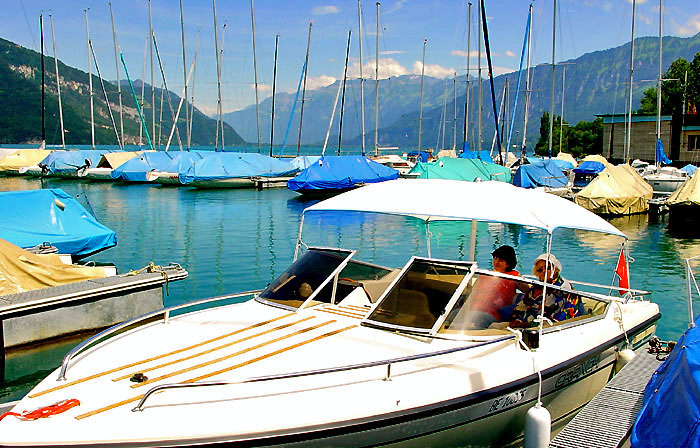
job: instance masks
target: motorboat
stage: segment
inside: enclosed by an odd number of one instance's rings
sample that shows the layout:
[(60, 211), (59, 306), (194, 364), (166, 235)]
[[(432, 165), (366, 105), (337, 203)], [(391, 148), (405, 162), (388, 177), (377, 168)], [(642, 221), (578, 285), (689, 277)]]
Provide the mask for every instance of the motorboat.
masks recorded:
[[(557, 229), (573, 228), (625, 238), (624, 234), (606, 221), (565, 199), (501, 182), (468, 182), (434, 179), (399, 179), (364, 186), (312, 205), (303, 211), (292, 265), (264, 289), (190, 302), (150, 313), (107, 330), (70, 350), (59, 368), (33, 388), (0, 423), (0, 446), (174, 446), (226, 444), (245, 446), (293, 444), (297, 446), (373, 446), (391, 444), (462, 446), (501, 446), (522, 442), (525, 412), (539, 401), (550, 411), (554, 428), (564, 422), (603, 387), (613, 373), (619, 350), (641, 347), (653, 334), (660, 315), (658, 306), (647, 299), (648, 293), (619, 286), (598, 285), (599, 292), (586, 292), (484, 269), (473, 260), (477, 232), (472, 233), (471, 261), (434, 258), (427, 243), (427, 256), (411, 255), (402, 266), (388, 267), (356, 259), (356, 250), (306, 246), (303, 224), (307, 216), (357, 212), (402, 216), (425, 226), (429, 244), (431, 221), (514, 223), (546, 234), (548, 248)], [(494, 281), (525, 283), (579, 298), (586, 311), (579, 316), (560, 321), (538, 320), (535, 327), (523, 329), (476, 325), (470, 316), (479, 291), (489, 291)], [(24, 412), (38, 409), (52, 416), (29, 421)], [(508, 197), (508, 206), (494, 199)]]
[(646, 182), (652, 186), (655, 195), (662, 195), (666, 196), (671, 194), (679, 188), (688, 178), (688, 173), (680, 169), (669, 166), (657, 168), (654, 167), (646, 171), (642, 176)]
[(373, 161), (394, 169), (398, 171), (400, 176), (407, 175), (416, 164), (396, 154), (383, 154), (378, 156), (369, 157), (369, 159)]

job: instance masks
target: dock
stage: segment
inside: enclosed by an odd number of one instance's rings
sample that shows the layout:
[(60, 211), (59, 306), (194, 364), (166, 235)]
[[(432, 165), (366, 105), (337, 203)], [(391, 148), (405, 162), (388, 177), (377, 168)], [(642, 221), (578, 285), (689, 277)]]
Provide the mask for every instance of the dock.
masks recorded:
[(549, 448), (612, 448), (629, 446), (628, 440), (636, 418), (642, 407), (645, 387), (652, 375), (663, 362), (645, 350), (639, 350), (634, 358), (594, 397), (550, 443)]

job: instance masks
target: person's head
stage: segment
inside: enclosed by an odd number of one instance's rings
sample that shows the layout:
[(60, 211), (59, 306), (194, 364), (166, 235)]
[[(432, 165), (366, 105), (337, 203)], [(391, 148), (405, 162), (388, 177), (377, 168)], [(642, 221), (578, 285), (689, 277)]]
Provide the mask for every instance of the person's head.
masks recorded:
[(298, 289), (298, 294), (301, 299), (306, 299), (312, 295), (313, 294), (313, 290), (309, 283), (305, 282), (301, 283)]
[(503, 245), (498, 248), (492, 252), (493, 260), (493, 266), (495, 271), (504, 273), (505, 272), (511, 271), (515, 268), (517, 264), (517, 260), (516, 256), (515, 251), (512, 246), (507, 245)]
[(545, 275), (547, 260), (549, 260), (549, 275), (547, 276), (547, 280), (550, 281), (556, 277), (562, 270), (562, 266), (558, 259), (552, 254), (549, 254), (549, 257), (546, 253), (542, 254), (536, 258), (533, 264), (533, 274), (541, 281), (545, 281)]

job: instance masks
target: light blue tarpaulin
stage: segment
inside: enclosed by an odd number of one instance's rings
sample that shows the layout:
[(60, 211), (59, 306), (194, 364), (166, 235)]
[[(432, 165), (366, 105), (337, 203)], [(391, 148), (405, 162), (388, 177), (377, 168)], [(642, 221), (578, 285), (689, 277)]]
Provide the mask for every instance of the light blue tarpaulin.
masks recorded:
[(75, 172), (79, 169), (87, 166), (96, 167), (99, 162), (102, 155), (113, 151), (109, 150), (70, 150), (68, 151), (55, 151), (48, 155), (40, 164), (46, 166), (47, 173)]
[(118, 179), (135, 182), (144, 182), (148, 181), (147, 174), (152, 171), (166, 171), (166, 167), (171, 163), (173, 159), (178, 153), (170, 153), (169, 152), (145, 152), (129, 160), (112, 171), (110, 176), (114, 179)]
[(196, 181), (216, 180), (237, 178), (260, 177), (276, 177), (290, 175), (298, 170), (288, 162), (257, 153), (218, 152), (193, 163), (186, 172), (179, 172), (180, 183), (186, 184)]
[(482, 150), (478, 153), (475, 151), (464, 150), (459, 156), (459, 158), (466, 159), (479, 159), (485, 162), (490, 163), (495, 163), (491, 157), (488, 151)]
[(22, 248), (29, 248), (47, 242), (58, 248), (60, 253), (84, 257), (116, 245), (117, 241), (115, 232), (101, 224), (83, 208), (79, 202), (60, 189), (43, 189), (38, 190), (7, 192), (0, 193), (0, 237)]
[(552, 158), (545, 160), (540, 160), (534, 163), (523, 165), (519, 167), (513, 177), (512, 181), (513, 185), (525, 188), (546, 187), (551, 187), (553, 188), (566, 186), (568, 182), (568, 178), (562, 171)]
[(170, 162), (163, 167), (162, 171), (172, 173), (184, 173), (195, 163), (205, 157), (209, 157), (218, 153), (209, 151), (183, 151), (170, 154), (173, 156)]
[(653, 374), (645, 389), (643, 406), (632, 429), (631, 443), (634, 448), (654, 448), (667, 447), (700, 448), (700, 317), (695, 322), (696, 326), (686, 331), (664, 363)]
[(343, 190), (351, 188), (363, 183), (375, 183), (398, 178), (399, 173), (394, 169), (370, 160), (360, 155), (351, 155), (347, 156), (323, 156), (315, 163), (292, 179), (288, 181), (288, 188), (294, 191), (301, 192), (312, 190), (320, 192), (325, 191)]
[(663, 148), (663, 145), (660, 139), (658, 139), (656, 145), (656, 161), (663, 164), (669, 164), (673, 162), (666, 156), (666, 155)]
[[(305, 169), (317, 162), (322, 156), (298, 156), (288, 161), (288, 162), (300, 171)], [(286, 161), (283, 158), (282, 161)]]
[(697, 167), (691, 164), (689, 164), (680, 169), (683, 171), (684, 171), (690, 175), (694, 174), (697, 169)]

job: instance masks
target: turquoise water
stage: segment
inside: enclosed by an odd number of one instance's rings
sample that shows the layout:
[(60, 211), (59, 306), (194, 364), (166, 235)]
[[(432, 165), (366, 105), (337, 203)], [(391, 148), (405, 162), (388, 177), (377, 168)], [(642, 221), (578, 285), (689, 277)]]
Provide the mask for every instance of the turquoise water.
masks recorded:
[[(210, 190), (103, 182), (88, 183), (65, 180), (46, 180), (0, 177), (0, 191), (46, 188), (62, 188), (94, 212), (98, 219), (117, 233), (118, 245), (93, 257), (95, 261), (113, 262), (121, 273), (144, 267), (150, 262), (158, 264), (179, 263), (189, 271), (189, 279), (170, 284), (166, 306), (222, 294), (264, 287), (291, 263), (302, 210), (313, 202), (302, 201), (296, 194), (286, 189), (254, 190)], [(635, 262), (630, 265), (632, 287), (652, 291), (651, 298), (659, 304), (663, 316), (657, 333), (663, 339), (677, 339), (688, 326), (686, 290), (683, 259), (700, 254), (700, 240), (675, 239), (666, 233), (666, 222), (650, 223), (646, 214), (612, 220), (614, 224), (629, 236), (629, 251)], [(351, 213), (324, 213), (305, 217), (304, 240), (309, 245), (357, 249), (359, 259), (393, 267), (402, 266), (412, 254), (427, 256), (426, 231), (423, 224), (409, 218)], [(553, 251), (564, 265), (562, 274), (569, 279), (610, 285), (621, 242), (620, 238), (579, 231), (561, 230), (554, 233)], [(502, 244), (510, 244), (517, 248), (520, 272), (529, 273), (532, 260), (545, 250), (545, 237), (541, 232), (512, 226), (482, 223), (478, 225), (477, 261), (483, 266), (490, 266), (490, 251)], [(14, 356), (8, 359), (6, 385), (0, 392), (0, 401), (16, 399), (59, 364), (63, 354), (77, 342), (70, 341), (29, 356)], [(471, 229), (468, 223), (431, 223), (431, 249), (433, 257), (468, 259)]]

